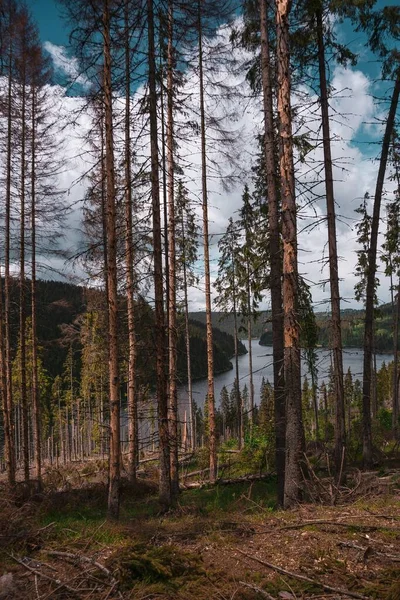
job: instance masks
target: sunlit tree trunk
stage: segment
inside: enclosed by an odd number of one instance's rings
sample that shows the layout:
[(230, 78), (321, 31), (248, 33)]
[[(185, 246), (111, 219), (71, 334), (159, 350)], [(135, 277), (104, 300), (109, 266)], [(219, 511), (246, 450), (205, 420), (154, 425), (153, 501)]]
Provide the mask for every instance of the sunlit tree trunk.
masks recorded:
[(269, 228), (270, 268), (272, 323), (273, 347), (274, 397), (275, 433), (276, 454), (275, 456), (278, 485), (277, 493), (279, 505), (283, 505), (284, 495), (285, 465), (285, 442), (286, 416), (284, 386), (284, 371), (283, 367), (284, 355), (283, 330), (282, 283), (282, 264), (279, 197), (277, 187), (277, 172), (275, 160), (275, 143), (273, 109), (273, 99), (270, 62), (270, 54), (268, 34), (267, 9), (266, 0), (260, 0), (261, 30), (261, 71), (263, 91), (264, 121), (264, 149), (266, 170)]
[(278, 79), (277, 84), (278, 95), (277, 99), (279, 122), (281, 194), (282, 210), (283, 267), (284, 352), (284, 368), (287, 415), (286, 432), (286, 456), (284, 502), (285, 508), (292, 506), (300, 499), (302, 478), (301, 465), (304, 449), (304, 434), (302, 420), (300, 348), (300, 332), (297, 302), (298, 286), (296, 211), (293, 156), (293, 145), (291, 115), (289, 29), (290, 0), (276, 0), (277, 48)]

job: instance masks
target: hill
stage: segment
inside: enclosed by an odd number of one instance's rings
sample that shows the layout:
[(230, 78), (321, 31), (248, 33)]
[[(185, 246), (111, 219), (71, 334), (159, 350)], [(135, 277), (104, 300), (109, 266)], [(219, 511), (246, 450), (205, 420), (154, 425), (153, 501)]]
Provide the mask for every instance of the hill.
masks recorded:
[[(52, 378), (63, 373), (64, 365), (71, 342), (75, 344), (78, 356), (77, 367), (79, 372), (79, 356), (81, 348), (79, 338), (84, 316), (87, 311), (95, 311), (105, 314), (105, 299), (102, 291), (64, 282), (37, 280), (37, 313), (38, 319), (37, 332), (44, 367)], [(138, 344), (138, 364), (139, 374), (146, 377), (153, 384), (155, 379), (153, 338), (154, 316), (151, 307), (143, 298), (136, 304), (136, 324)], [(205, 326), (202, 322), (190, 320), (192, 377), (199, 380), (207, 376), (207, 355)], [(231, 359), (234, 354), (234, 340), (231, 334), (214, 327), (214, 358), (215, 374), (232, 369)], [(12, 348), (14, 357), (17, 350), (19, 322), (19, 285), (17, 279), (11, 282), (11, 320)], [(182, 318), (178, 323), (178, 376), (181, 383), (187, 380), (186, 354), (184, 336), (184, 322)], [(121, 317), (120, 332), (121, 360), (125, 358), (127, 338), (125, 299), (120, 298), (120, 313)], [(27, 282), (26, 297), (26, 311), (29, 319), (31, 312), (29, 281)], [(243, 354), (247, 352), (246, 348), (240, 343), (239, 353)]]

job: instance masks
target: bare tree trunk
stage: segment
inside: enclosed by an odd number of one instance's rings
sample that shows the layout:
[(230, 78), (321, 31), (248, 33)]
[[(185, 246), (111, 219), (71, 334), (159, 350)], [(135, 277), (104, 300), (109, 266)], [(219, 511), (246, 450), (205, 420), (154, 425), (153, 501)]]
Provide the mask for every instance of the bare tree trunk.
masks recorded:
[(29, 429), (28, 406), (26, 382), (26, 337), (25, 276), (25, 195), (26, 147), (26, 93), (25, 72), (22, 75), (22, 87), (21, 96), (22, 100), (21, 113), (21, 180), (20, 203), (20, 283), (19, 330), (20, 356), (20, 390), (22, 414), (23, 458), (24, 477), (25, 481), (29, 481)]
[(154, 278), (155, 302), (156, 354), (156, 369), (160, 462), (160, 474), (159, 493), (160, 501), (165, 507), (169, 507), (171, 502), (170, 456), (169, 441), (167, 389), (165, 371), (165, 330), (163, 300), (162, 244), (161, 235), (160, 203), (159, 190), (159, 172), (157, 114), (154, 33), (154, 21), (153, 0), (147, 0), (148, 16), (148, 50), (149, 72), (149, 106), (151, 157), (151, 183), (153, 230)]
[(124, 10), (125, 28), (125, 103), (125, 236), (126, 286), (128, 321), (128, 335), (129, 345), (127, 393), (128, 415), (128, 475), (131, 482), (136, 481), (136, 469), (138, 460), (137, 451), (137, 406), (135, 390), (136, 371), (136, 340), (135, 329), (134, 280), (133, 267), (134, 259), (133, 248), (132, 215), (133, 206), (132, 201), (131, 150), (130, 121), (130, 98), (131, 92), (129, 32), (129, 0), (125, 0)]
[(109, 481), (108, 498), (108, 517), (115, 519), (119, 518), (120, 474), (120, 410), (119, 387), (118, 350), (117, 266), (116, 253), (116, 201), (114, 155), (113, 134), (112, 83), (111, 48), (110, 29), (110, 15), (109, 0), (104, 0), (103, 26), (104, 48), (104, 100), (105, 122), (105, 140), (106, 144), (105, 153), (107, 208), (107, 246), (108, 316), (109, 373), (110, 415)]
[(323, 32), (322, 10), (318, 9), (316, 13), (318, 48), (319, 74), (323, 140), (326, 200), (327, 206), (327, 215), (329, 258), (329, 267), (331, 302), (331, 313), (332, 341), (335, 399), (335, 413), (336, 417), (335, 430), (335, 464), (337, 477), (343, 472), (342, 465), (346, 442), (345, 423), (344, 390), (340, 301), (337, 244), (335, 206), (330, 135), (328, 91), (325, 62), (325, 50)]
[(232, 258), (232, 263), (233, 279), (232, 283), (233, 293), (233, 307), (234, 329), (234, 342), (235, 364), (235, 392), (238, 423), (237, 422), (238, 432), (238, 449), (241, 450), (243, 446), (244, 435), (243, 418), (243, 409), (239, 383), (239, 372), (238, 349), (238, 335), (237, 312), (236, 287), (236, 279), (235, 275), (236, 271), (234, 252), (233, 248), (231, 248)]
[(261, 28), (261, 59), (264, 113), (264, 147), (266, 170), (269, 226), (270, 267), (273, 349), (274, 397), (275, 441), (276, 448), (275, 459), (278, 483), (277, 488), (278, 504), (282, 507), (284, 502), (286, 413), (284, 387), (284, 371), (283, 367), (284, 357), (282, 290), (282, 264), (279, 197), (277, 186), (277, 171), (274, 152), (275, 144), (273, 109), (273, 99), (270, 66), (270, 55), (268, 34), (267, 11), (266, 0), (260, 0)]
[(12, 142), (12, 103), (13, 99), (12, 90), (12, 43), (10, 40), (9, 52), (7, 106), (8, 104), (7, 125), (7, 146), (6, 169), (6, 188), (5, 211), (5, 271), (4, 294), (4, 320), (5, 364), (6, 387), (5, 400), (9, 417), (8, 456), (8, 482), (12, 487), (15, 483), (16, 462), (15, 445), (15, 433), (13, 420), (14, 412), (12, 382), (12, 365), (11, 352), (10, 329), (10, 286), (11, 282), (10, 273), (10, 237), (11, 215), (11, 164)]
[(290, 80), (289, 22), (290, 4), (289, 0), (276, 0), (278, 83), (278, 104), (280, 147), (280, 163), (282, 214), (283, 259), (283, 299), (284, 321), (284, 361), (285, 389), (287, 412), (286, 439), (286, 457), (284, 507), (289, 508), (301, 498), (301, 484), (302, 478), (301, 465), (304, 448), (304, 436), (302, 419), (300, 350), (300, 332), (297, 305), (298, 283), (296, 213), (291, 115)]
[(393, 378), (392, 405), (392, 424), (395, 440), (399, 439), (399, 406), (398, 371), (398, 342), (399, 332), (400, 310), (400, 278), (399, 280), (397, 290), (396, 313), (394, 323), (394, 344), (393, 348), (394, 352)]
[(177, 334), (176, 311), (176, 264), (175, 231), (176, 227), (175, 218), (174, 177), (174, 132), (173, 103), (174, 83), (173, 79), (174, 67), (174, 50), (173, 46), (174, 26), (173, 0), (168, 0), (168, 39), (167, 90), (167, 158), (168, 180), (168, 235), (169, 269), (168, 275), (169, 287), (169, 304), (168, 308), (169, 316), (168, 320), (169, 344), (169, 423), (171, 474), (171, 492), (174, 497), (178, 495), (179, 491), (178, 433), (177, 369)]
[[(248, 303), (247, 307), (248, 313), (248, 321), (247, 325), (248, 333), (248, 343), (249, 347), (248, 351), (249, 355), (249, 397), (250, 405), (249, 414), (250, 430), (253, 426), (254, 414), (254, 390), (253, 369), (252, 346), (252, 325), (251, 302), (251, 294), (250, 287), (248, 284), (247, 289)], [(249, 269), (248, 271), (248, 279), (249, 277)]]
[(208, 391), (207, 397), (208, 409), (209, 433), (210, 471), (210, 481), (215, 482), (217, 474), (217, 454), (216, 433), (215, 414), (214, 369), (213, 344), (212, 321), (211, 292), (209, 247), (208, 216), (207, 164), (206, 145), (206, 134), (205, 113), (204, 90), (203, 55), (202, 24), (201, 10), (202, 0), (198, 0), (198, 32), (199, 54), (200, 104), (201, 153), (202, 175), (202, 196), (203, 230), (204, 260), (205, 278), (206, 318), (207, 357)]
[(185, 315), (185, 335), (186, 351), (187, 367), (188, 389), (189, 418), (190, 424), (189, 423), (190, 435), (190, 446), (193, 451), (196, 447), (196, 440), (194, 423), (193, 406), (192, 372), (191, 369), (190, 344), (189, 312), (188, 295), (187, 272), (185, 250), (184, 214), (182, 211), (182, 231), (183, 239), (182, 243), (183, 247), (183, 258), (182, 256), (183, 269), (184, 305)]
[(12, 416), (9, 412), (9, 407), (7, 401), (6, 366), (4, 335), (4, 320), (3, 301), (2, 276), (0, 272), (0, 371), (1, 397), (3, 410), (5, 446), (5, 459), (9, 485), (14, 485), (14, 482), (12, 478), (12, 444), (11, 440), (12, 434)]
[(33, 420), (34, 444), (34, 457), (36, 473), (36, 478), (41, 486), (41, 467), (42, 463), (41, 448), (41, 422), (38, 374), (37, 335), (37, 319), (36, 296), (36, 90), (34, 85), (32, 85), (32, 92), (31, 157), (31, 240), (32, 247), (31, 252), (32, 265), (31, 268), (31, 304), (32, 344), (32, 398)]
[(374, 303), (378, 237), (380, 210), (391, 136), (393, 131), (400, 90), (400, 74), (398, 74), (393, 92), (384, 135), (374, 200), (373, 214), (371, 226), (370, 243), (368, 253), (368, 261), (366, 295), (365, 318), (364, 345), (363, 378), (363, 407), (362, 411), (363, 421), (363, 457), (364, 467), (369, 468), (372, 464), (372, 443), (371, 420), (371, 387), (374, 314)]

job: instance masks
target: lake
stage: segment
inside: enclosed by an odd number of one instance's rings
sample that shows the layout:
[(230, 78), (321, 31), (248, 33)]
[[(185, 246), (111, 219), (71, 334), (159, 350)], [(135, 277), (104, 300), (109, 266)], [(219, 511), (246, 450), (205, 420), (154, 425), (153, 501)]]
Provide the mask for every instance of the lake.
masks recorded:
[[(252, 343), (253, 359), (253, 376), (255, 399), (256, 404), (259, 404), (262, 379), (268, 380), (273, 384), (273, 370), (272, 347), (259, 345), (258, 339), (253, 339)], [(359, 348), (345, 348), (343, 352), (343, 360), (344, 374), (350, 368), (354, 379), (362, 379), (363, 363), (363, 350)], [(327, 382), (331, 361), (329, 349), (317, 349), (318, 365), (318, 381), (320, 385), (323, 381)], [(235, 375), (235, 368), (228, 372), (215, 376), (215, 399), (218, 406), (221, 390), (225, 385), (229, 392), (233, 386)], [(193, 383), (193, 397), (198, 406), (202, 407), (207, 393), (207, 380), (202, 380)], [(249, 386), (249, 376), (248, 353), (246, 355), (239, 357), (239, 369), (240, 387)], [(377, 368), (379, 369), (383, 363), (387, 363), (393, 360), (393, 354), (378, 354), (376, 358)], [(186, 386), (181, 386), (179, 394), (181, 403), (184, 404), (186, 396)], [(307, 369), (304, 361), (302, 359), (302, 374), (307, 375)], [(249, 342), (243, 341), (247, 349)]]

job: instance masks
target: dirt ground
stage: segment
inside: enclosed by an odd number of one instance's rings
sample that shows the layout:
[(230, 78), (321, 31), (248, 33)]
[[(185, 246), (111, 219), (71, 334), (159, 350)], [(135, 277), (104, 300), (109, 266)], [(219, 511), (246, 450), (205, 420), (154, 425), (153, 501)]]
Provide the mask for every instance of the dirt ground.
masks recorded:
[(271, 489), (268, 483), (251, 483), (183, 492), (176, 508), (167, 514), (160, 514), (157, 504), (155, 484), (149, 481), (123, 491), (121, 522), (109, 523), (105, 518), (105, 487), (100, 484), (34, 496), (28, 501), (11, 498), (4, 489), (0, 501), (0, 599), (15, 600), (77, 599), (108, 600), (196, 599), (243, 600), (271, 599), (276, 600), (340, 600), (350, 598), (385, 600), (400, 600), (400, 476), (393, 475), (389, 478), (375, 477), (374, 482), (343, 503), (332, 506), (314, 503), (303, 504), (290, 511), (275, 511), (265, 499)]

